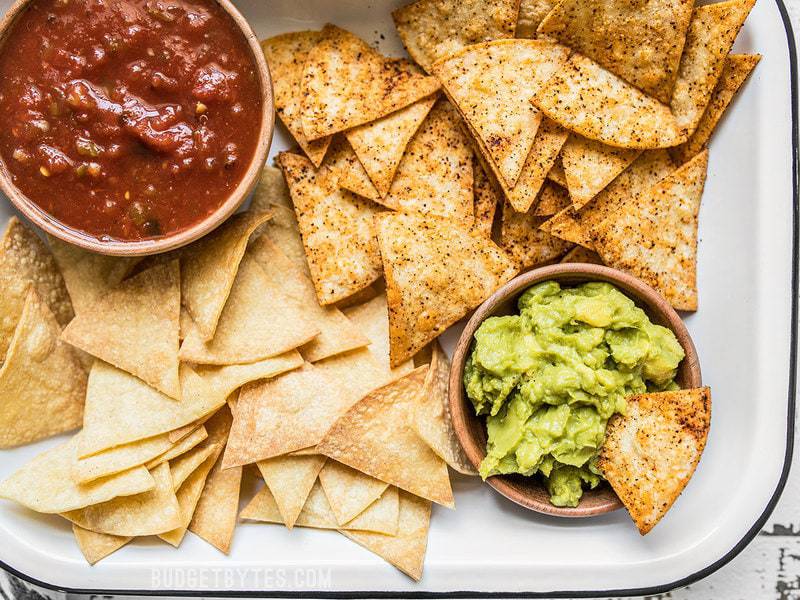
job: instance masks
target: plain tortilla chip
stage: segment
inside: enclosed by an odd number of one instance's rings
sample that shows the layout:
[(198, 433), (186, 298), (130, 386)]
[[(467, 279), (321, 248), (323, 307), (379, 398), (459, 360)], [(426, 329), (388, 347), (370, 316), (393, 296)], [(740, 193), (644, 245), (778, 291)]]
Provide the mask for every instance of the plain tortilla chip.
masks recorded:
[[(200, 425), (193, 431), (182, 439), (175, 443), (165, 452), (146, 463), (146, 467), (151, 470), (163, 462), (170, 461), (179, 457), (183, 458), (200, 444), (208, 438), (208, 432), (204, 426)], [(173, 480), (177, 480), (180, 476), (173, 470)]]
[(99, 298), (80, 312), (63, 331), (62, 339), (84, 351), (132, 374), (172, 398), (181, 398), (178, 371), (179, 319), (180, 311), (180, 277), (178, 261), (174, 261), (153, 267), (125, 281)]
[(87, 530), (73, 523), (72, 528), (73, 534), (80, 550), (89, 564), (93, 565), (123, 547), (133, 539), (133, 537), (108, 535)]
[(397, 535), (399, 524), (399, 489), (391, 485), (379, 498), (360, 514), (340, 528), (345, 530), (366, 531), (391, 535)]
[(686, 162), (705, 148), (720, 119), (738, 91), (760, 60), (762, 55), (730, 54), (726, 59), (722, 72), (718, 80), (707, 107), (694, 132), (686, 142), (670, 150), (672, 158), (681, 163)]
[(271, 280), (251, 254), (246, 253), (242, 260), (233, 286), (221, 316), (213, 339), (208, 342), (203, 342), (201, 333), (196, 329), (190, 331), (180, 349), (181, 360), (203, 364), (223, 365), (249, 363), (276, 356), (303, 345), (319, 334), (319, 328), (305, 319), (306, 310), (300, 301), (284, 290), (281, 282)]
[(348, 308), (345, 312), (347, 316), (359, 330), (365, 333), (370, 340), (369, 350), (382, 366), (394, 377), (407, 374), (414, 369), (413, 361), (409, 360), (392, 369), (390, 363), (390, 349), (388, 311), (386, 295), (382, 293), (362, 304)]
[(422, 573), (430, 523), (431, 503), (401, 490), (399, 494), (399, 513), (398, 532), (396, 536), (389, 536), (376, 533), (339, 530), (342, 534), (390, 563), (415, 580), (420, 580)]
[(728, 1), (698, 6), (692, 16), (670, 106), (677, 122), (687, 136), (694, 132), (708, 105), (729, 53), (737, 35), (756, 0), (728, 0)]
[(378, 120), (349, 130), (344, 134), (378, 193), (380, 198), (388, 193), (398, 167), (409, 142), (428, 114), (436, 101), (437, 95), (432, 95)]
[(170, 468), (172, 476), (174, 489), (178, 491), (181, 487), (196, 470), (206, 462), (209, 457), (213, 456), (215, 458), (208, 467), (209, 472), (222, 450), (222, 444), (214, 443), (202, 444), (191, 450), (183, 455), (173, 459), (170, 463)]
[(568, 55), (568, 50), (553, 43), (539, 40), (500, 40), (467, 47), (433, 65), (432, 71), (442, 82), (443, 89), (467, 122), (478, 140), (498, 178), (506, 188), (512, 189), (516, 184), (532, 146), (543, 115), (528, 101), (555, 72), (562, 66)]
[(688, 483), (696, 468), (704, 449), (710, 425), (711, 409), (711, 397), (709, 387), (695, 389), (643, 394), (627, 398), (627, 415), (615, 415), (609, 421), (604, 442), (597, 464), (629, 512), (641, 534), (647, 534), (671, 507)]
[(608, 70), (649, 95), (664, 103), (668, 103), (672, 92), (694, 4), (693, 0), (613, 0), (565, 0), (558, 3), (540, 24), (538, 33), (553, 37), (574, 50), (595, 61)]
[(659, 291), (678, 310), (695, 311), (697, 306), (696, 265), (698, 215), (707, 171), (708, 153), (706, 149), (639, 197), (629, 197), (618, 206), (614, 217), (604, 221), (602, 227), (595, 227), (596, 249), (605, 264), (632, 273)]
[(274, 377), (300, 367), (304, 361), (300, 354), (295, 349), (283, 354), (251, 363), (237, 365), (217, 366), (197, 366), (195, 371), (217, 395), (228, 397), (241, 387), (250, 382)]
[(313, 140), (381, 118), (436, 92), (440, 87), (435, 78), (422, 75), (405, 60), (385, 58), (357, 36), (333, 25), (326, 25), (322, 32), (324, 38), (308, 53), (304, 68), (302, 87), (302, 126), (307, 138)]
[(221, 314), (228, 298), (249, 240), (255, 230), (270, 218), (269, 213), (256, 213), (249, 211), (235, 215), (210, 234), (184, 249), (181, 258), (181, 301), (188, 311), (196, 328), (205, 342), (213, 338)]
[(315, 455), (307, 456), (282, 456), (257, 463), (258, 468), (275, 500), (280, 512), (283, 522), (289, 529), (293, 528), (311, 491), (319, 473), (326, 461), (325, 456)]
[(462, 48), (481, 42), (513, 37), (516, 23), (519, 0), (502, 0), (490, 2), (483, 0), (419, 0), (393, 11), (392, 16), (399, 35), (409, 54), (415, 62), (431, 73), (432, 64), (438, 60), (451, 55)]
[(147, 469), (139, 467), (85, 484), (77, 484), (70, 475), (76, 457), (80, 433), (66, 442), (44, 452), (22, 467), (0, 485), (0, 497), (17, 502), (36, 512), (52, 514), (79, 509), (119, 497), (139, 494), (153, 489), (155, 484)]
[(507, 203), (503, 208), (501, 228), (501, 246), (516, 263), (522, 269), (538, 266), (554, 261), (564, 254), (571, 248), (571, 244), (539, 228), (547, 218), (534, 216), (535, 208), (526, 213), (520, 213), (513, 210)]
[(0, 242), (0, 323), (0, 358), (4, 357), (25, 304), (28, 288), (32, 285), (41, 298), (50, 309), (60, 326), (64, 327), (74, 316), (72, 305), (62, 276), (51, 253), (39, 237), (19, 221), (16, 217), (11, 217)]
[(495, 214), (498, 206), (502, 201), (502, 197), (498, 193), (492, 181), (484, 169), (480, 161), (477, 157), (473, 157), (473, 179), (474, 213), (475, 228), (486, 238), (491, 238)]
[(337, 302), (368, 286), (381, 275), (380, 254), (376, 243), (373, 218), (380, 210), (377, 205), (338, 188), (335, 174), (324, 168), (316, 174), (312, 164), (303, 157), (283, 152), (278, 159), (286, 177), (294, 204), (310, 270), (320, 304), (327, 305)]
[(378, 217), (378, 236), (387, 284), (391, 350), (391, 365), (396, 366), (409, 359), (418, 351), (515, 275), (517, 270), (512, 260), (499, 248), (476, 231), (462, 228), (448, 220), (428, 216), (394, 213)]
[(31, 287), (28, 292), (19, 322), (10, 341), (10, 346), (0, 369), (0, 449), (29, 443), (80, 427), (83, 415), (86, 375), (77, 355), (71, 347), (59, 339), (61, 329), (54, 316), (35, 290)]
[(576, 246), (563, 257), (559, 262), (562, 263), (578, 263), (597, 264), (601, 265), (604, 264), (599, 255), (594, 251), (581, 246)]
[(413, 413), (428, 367), (419, 367), (411, 373), (372, 392), (354, 406), (332, 426), (323, 440), (317, 447), (319, 452), (364, 473), (422, 497), (452, 508), (454, 504), (446, 463), (440, 458), (422, 441), (413, 428), (408, 415)]
[(304, 64), (309, 52), (324, 37), (320, 31), (298, 31), (272, 37), (261, 42), (261, 47), (270, 69), (273, 83), (274, 102), (277, 115), (315, 166), (320, 166), (329, 146), (332, 137), (328, 136), (309, 142), (303, 131), (302, 118), (302, 88)]
[(668, 107), (637, 89), (591, 60), (579, 54), (573, 54), (562, 69), (553, 76), (534, 96), (532, 102), (548, 117), (568, 129), (585, 137), (623, 148), (662, 148), (676, 145), (685, 140), (686, 134)]
[(566, 143), (561, 152), (567, 187), (575, 209), (580, 209), (585, 205), (631, 164), (640, 154), (641, 150), (619, 148), (588, 139), (574, 134)]
[(521, 0), (519, 6), (519, 13), (516, 28), (515, 37), (520, 38), (535, 38), (537, 33), (537, 28), (541, 22), (554, 7), (557, 1), (553, 0)]
[(188, 529), (225, 554), (229, 553), (236, 525), (240, 494), (242, 474), (242, 467), (227, 469), (222, 469), (222, 458), (220, 457), (216, 462), (205, 480), (205, 484), (196, 505)]
[(350, 352), (341, 354), (318, 362), (313, 365), (325, 374), (329, 381), (335, 382), (339, 390), (349, 398), (349, 407), (371, 391), (383, 385), (395, 377), (386, 367), (385, 362), (379, 361), (369, 349), (361, 348)]
[(384, 494), (389, 486), (388, 484), (347, 466), (334, 460), (328, 460), (319, 473), (320, 483), (328, 500), (337, 523), (342, 526), (355, 519)]
[(533, 215), (539, 217), (544, 217), (551, 216), (563, 210), (572, 204), (572, 202), (568, 191), (562, 187), (547, 181), (543, 186), (535, 205), (532, 210)]

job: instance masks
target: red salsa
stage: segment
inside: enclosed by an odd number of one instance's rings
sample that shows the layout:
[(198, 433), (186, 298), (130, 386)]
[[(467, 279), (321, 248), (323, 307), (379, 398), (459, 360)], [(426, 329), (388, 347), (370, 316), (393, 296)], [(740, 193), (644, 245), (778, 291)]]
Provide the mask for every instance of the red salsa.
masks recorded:
[(18, 188), (42, 209), (66, 225), (100, 239), (137, 240), (166, 236), (195, 224), (214, 211), (242, 179), (258, 143), (262, 105), (257, 66), (245, 38), (231, 17), (212, 0), (35, 0), (16, 21), (0, 54), (0, 152)]

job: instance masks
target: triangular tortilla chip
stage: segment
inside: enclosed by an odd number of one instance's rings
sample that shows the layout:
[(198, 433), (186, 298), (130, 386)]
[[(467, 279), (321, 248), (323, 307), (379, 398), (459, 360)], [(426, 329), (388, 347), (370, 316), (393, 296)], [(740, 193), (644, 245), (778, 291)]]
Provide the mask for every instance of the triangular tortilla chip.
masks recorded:
[(618, 206), (614, 218), (610, 218), (594, 229), (596, 250), (606, 265), (632, 273), (659, 291), (678, 310), (695, 311), (697, 306), (696, 265), (698, 214), (707, 171), (708, 151), (705, 150), (649, 190), (635, 197), (629, 197)]
[(498, 205), (502, 200), (489, 176), (486, 173), (480, 161), (477, 157), (473, 157), (472, 163), (473, 167), (473, 184), (475, 227), (484, 237), (489, 238), (491, 237), (495, 214), (497, 209)]
[(82, 422), (87, 376), (73, 348), (59, 339), (61, 332), (58, 322), (32, 286), (28, 292), (18, 324), (11, 339), (5, 360), (0, 367), (0, 449), (29, 443), (80, 427)]
[(682, 163), (687, 161), (705, 148), (720, 119), (738, 91), (760, 60), (762, 55), (754, 54), (730, 54), (726, 59), (722, 72), (705, 110), (694, 132), (686, 142), (669, 150), (674, 160)]
[(81, 311), (62, 332), (62, 339), (84, 351), (136, 376), (172, 398), (180, 398), (180, 387), (178, 373), (178, 355), (180, 296), (180, 278), (178, 261), (156, 266), (124, 281)]
[(423, 384), (427, 367), (420, 367), (411, 373), (372, 392), (354, 406), (332, 426), (317, 448), (320, 453), (371, 476), (448, 507), (455, 507), (446, 463), (440, 458), (422, 441), (413, 428), (408, 415), (412, 414)]
[(302, 126), (307, 138), (313, 140), (381, 118), (437, 91), (440, 85), (435, 78), (422, 75), (405, 60), (385, 58), (357, 36), (333, 25), (326, 25), (322, 32), (324, 37), (307, 55), (303, 75)]
[(568, 129), (585, 137), (618, 147), (647, 149), (673, 146), (685, 140), (686, 134), (668, 107), (637, 89), (591, 60), (579, 54), (573, 54), (566, 63), (533, 97), (532, 103), (548, 117)]
[(304, 318), (305, 310), (301, 302), (283, 289), (280, 281), (272, 281), (253, 257), (247, 252), (240, 264), (236, 279), (220, 318), (214, 338), (206, 343), (197, 329), (191, 329), (180, 349), (181, 360), (204, 364), (222, 365), (248, 363), (279, 355), (304, 344), (319, 334), (319, 329)]
[(342, 138), (336, 137), (330, 153), (322, 168), (329, 168), (338, 186), (361, 197), (376, 201), (380, 200), (381, 195), (373, 183), (363, 165), (348, 142)]
[(272, 378), (301, 366), (304, 362), (301, 354), (294, 349), (286, 353), (252, 363), (222, 366), (206, 366), (200, 365), (196, 367), (195, 372), (215, 391), (214, 393), (224, 397), (230, 396), (233, 392), (247, 383), (258, 380)]
[(283, 456), (259, 462), (257, 466), (273, 496), (281, 514), (283, 522), (288, 528), (292, 529), (321, 470), (326, 461), (326, 457), (317, 455), (307, 456)]
[(320, 31), (299, 31), (280, 35), (261, 41), (261, 47), (269, 67), (272, 78), (275, 109), (277, 115), (315, 166), (320, 165), (328, 149), (331, 139), (330, 135), (310, 142), (303, 132), (302, 119), (302, 109), (303, 97), (302, 86), (304, 65), (309, 52), (324, 37)]
[(209, 466), (209, 472), (222, 449), (222, 444), (215, 442), (208, 443), (202, 443), (186, 453), (171, 460), (170, 466), (174, 488), (177, 492), (183, 484), (199, 467), (205, 463), (207, 459), (213, 455), (215, 459)]
[(693, 134), (708, 105), (714, 89), (724, 67), (725, 60), (732, 47), (738, 33), (756, 0), (728, 0), (728, 1), (698, 6), (694, 10), (690, 24), (676, 82), (670, 103), (671, 109), (679, 126), (684, 130), (686, 136)]
[(399, 494), (399, 513), (398, 532), (396, 536), (389, 536), (375, 533), (340, 530), (343, 535), (384, 559), (412, 578), (417, 581), (421, 579), (427, 545), (428, 532), (430, 525), (431, 503), (401, 490)]
[(489, 161), (503, 185), (511, 190), (516, 184), (534, 141), (542, 116), (529, 100), (564, 62), (569, 54), (567, 49), (550, 42), (535, 40), (500, 40), (467, 47), (433, 65), (432, 71), (442, 82), (443, 88), (481, 142), (481, 147), (488, 153)]
[(437, 217), (395, 213), (380, 216), (377, 220), (379, 241), (387, 285), (391, 349), (391, 365), (396, 366), (412, 357), (416, 352), (475, 307), (516, 274), (516, 269), (511, 259), (500, 249), (480, 234)]
[(72, 530), (77, 544), (81, 552), (84, 556), (89, 564), (93, 565), (123, 547), (133, 539), (132, 537), (122, 536), (116, 536), (89, 531), (73, 523)]
[(533, 216), (540, 217), (545, 217), (552, 216), (570, 206), (572, 202), (568, 191), (564, 188), (551, 182), (546, 182), (542, 187), (541, 191), (535, 205), (532, 209)]
[(647, 534), (671, 507), (688, 483), (694, 472), (704, 449), (710, 425), (711, 409), (711, 397), (709, 387), (695, 389), (643, 394), (627, 398), (627, 415), (615, 415), (609, 420), (605, 439), (597, 464), (629, 512), (641, 534)]
[(588, 57), (647, 94), (666, 104), (670, 100), (694, 4), (693, 0), (589, 0), (565, 0), (558, 3), (540, 24), (538, 33), (553, 37), (574, 50)]
[(535, 208), (526, 213), (518, 213), (507, 204), (503, 208), (501, 230), (501, 245), (508, 255), (516, 261), (520, 269), (524, 269), (542, 265), (554, 261), (564, 254), (571, 248), (571, 244), (538, 228), (547, 218), (534, 216)]
[(345, 312), (347, 316), (360, 331), (367, 335), (371, 342), (368, 349), (383, 367), (394, 377), (404, 375), (414, 369), (413, 361), (406, 361), (393, 370), (390, 365), (390, 352), (388, 310), (386, 295), (382, 293), (362, 304), (348, 308)]
[(554, 7), (557, 3), (557, 0), (521, 0), (519, 4), (519, 12), (516, 26), (515, 37), (520, 38), (537, 38), (537, 28), (541, 22)]
[[(146, 463), (146, 467), (151, 470), (163, 462), (184, 459), (188, 453), (189, 453), (208, 438), (208, 432), (204, 426), (200, 425), (192, 432), (181, 440), (175, 443), (170, 449)], [(177, 480), (180, 476), (173, 470), (173, 480)], [(172, 462), (170, 467), (172, 468), (176, 462)]]
[(350, 406), (369, 392), (385, 384), (394, 377), (391, 371), (387, 370), (384, 362), (376, 359), (375, 355), (367, 348), (361, 348), (350, 352), (343, 353), (315, 363), (314, 366), (325, 374), (329, 381), (336, 382), (337, 387), (350, 399)]
[(196, 504), (188, 529), (225, 554), (229, 553), (236, 525), (240, 494), (242, 474), (242, 467), (223, 469), (221, 456), (216, 462), (205, 480), (205, 484), (199, 499)]
[(571, 205), (557, 213), (547, 220), (540, 224), (539, 230), (561, 240), (568, 242), (574, 243), (586, 248), (594, 249), (594, 240), (590, 229), (584, 226), (580, 215)]
[(391, 485), (380, 497), (356, 517), (338, 529), (374, 532), (392, 536), (397, 535), (399, 524), (399, 489)]
[(566, 254), (559, 262), (562, 263), (578, 263), (597, 264), (602, 265), (603, 261), (597, 253), (582, 246), (576, 246)]
[(585, 205), (633, 162), (640, 154), (641, 150), (619, 148), (588, 139), (578, 135), (572, 135), (562, 149), (561, 153), (567, 186), (574, 208), (579, 209)]
[(312, 164), (303, 157), (283, 152), (279, 157), (280, 164), (284, 171), (294, 204), (312, 277), (320, 303), (324, 305), (332, 304), (368, 286), (381, 275), (380, 255), (375, 238), (373, 218), (380, 210), (377, 205), (338, 188), (335, 176), (330, 171), (323, 168), (320, 172), (315, 172)]
[(344, 134), (380, 196), (386, 196), (409, 141), (425, 119), (436, 101), (437, 95), (432, 95), (378, 120), (349, 130)]
[(513, 37), (517, 16), (519, 0), (502, 0), (491, 2), (483, 0), (418, 0), (391, 12), (399, 35), (412, 59), (430, 73), (432, 64), (440, 59), (448, 56), (465, 47), (481, 42)]
[(567, 187), (567, 184), (562, 161), (559, 155), (547, 175), (547, 178), (565, 188)]
[(269, 213), (255, 213), (250, 211), (235, 215), (210, 234), (184, 249), (181, 258), (181, 301), (188, 311), (196, 328), (205, 342), (213, 338), (221, 314), (228, 298), (249, 239), (255, 230), (270, 218)]
[(343, 525), (355, 519), (385, 493), (389, 484), (369, 476), (334, 460), (328, 460), (325, 465), (319, 473), (319, 480), (328, 500), (337, 523)]
[(67, 325), (74, 315), (68, 292), (61, 274), (51, 253), (39, 237), (19, 221), (16, 217), (11, 217), (0, 242), (0, 325), (0, 358), (4, 357), (23, 309), (29, 286), (33, 285), (39, 296), (48, 306), (61, 327)]

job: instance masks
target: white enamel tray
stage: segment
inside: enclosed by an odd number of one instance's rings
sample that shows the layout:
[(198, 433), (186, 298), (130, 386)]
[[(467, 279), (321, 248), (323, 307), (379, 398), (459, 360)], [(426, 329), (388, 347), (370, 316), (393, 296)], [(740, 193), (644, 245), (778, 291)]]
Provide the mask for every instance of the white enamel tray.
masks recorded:
[[(92, 568), (84, 562), (65, 520), (34, 515), (9, 503), (0, 502), (0, 560), (6, 568), (40, 585), (78, 592), (112, 592), (211, 595), (362, 597), (440, 594), (471, 596), (517, 594), (551, 596), (649, 595), (689, 583), (720, 567), (744, 548), (771, 512), (788, 474), (793, 424), (797, 278), (795, 158), (797, 154), (797, 114), (792, 110), (796, 73), (793, 41), (784, 7), (773, 0), (759, 0), (737, 41), (736, 52), (761, 52), (764, 57), (715, 134), (700, 218), (699, 282), (700, 311), (686, 320), (699, 352), (705, 383), (712, 387), (714, 404), (711, 433), (697, 473), (672, 510), (648, 537), (640, 537), (624, 510), (591, 519), (569, 520), (534, 514), (516, 506), (473, 478), (455, 479), (456, 511), (435, 506), (423, 579), (418, 584), (337, 533), (252, 524), (239, 525), (229, 557), (189, 534), (178, 551), (152, 540), (133, 543)], [(390, 0), (238, 0), (238, 5), (260, 37), (320, 26), (329, 21), (350, 29), (390, 54), (403, 53), (388, 13), (399, 2)], [(0, 477), (6, 476), (57, 439), (0, 454)], [(285, 130), (277, 130), (272, 154), (290, 145)], [(13, 214), (7, 202), (1, 202), (0, 221)], [(449, 331), (444, 342), (452, 344), (458, 331)]]

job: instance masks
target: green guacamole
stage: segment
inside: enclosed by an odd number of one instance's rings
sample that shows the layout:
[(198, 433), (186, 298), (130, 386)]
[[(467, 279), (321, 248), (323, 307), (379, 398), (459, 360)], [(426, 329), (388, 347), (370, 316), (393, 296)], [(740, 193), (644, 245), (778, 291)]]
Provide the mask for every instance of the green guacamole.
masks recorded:
[(604, 439), (607, 420), (615, 413), (625, 413), (627, 396), (647, 391), (675, 389), (674, 376), (684, 353), (672, 331), (652, 323), (643, 311), (615, 287), (606, 283), (589, 283), (565, 289), (552, 280), (528, 288), (518, 300), (519, 315), (488, 318), (476, 331), (472, 351), (467, 361), (464, 376), (465, 387), (478, 415), (486, 415), (488, 435), (487, 455), (480, 467), (480, 476), (515, 473), (531, 476), (543, 475), (554, 506), (577, 506), (585, 488), (595, 488), (603, 478), (594, 463)]

